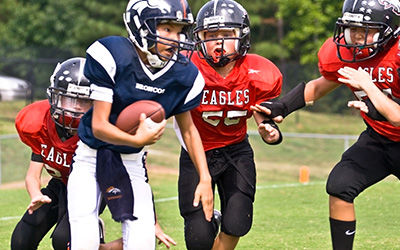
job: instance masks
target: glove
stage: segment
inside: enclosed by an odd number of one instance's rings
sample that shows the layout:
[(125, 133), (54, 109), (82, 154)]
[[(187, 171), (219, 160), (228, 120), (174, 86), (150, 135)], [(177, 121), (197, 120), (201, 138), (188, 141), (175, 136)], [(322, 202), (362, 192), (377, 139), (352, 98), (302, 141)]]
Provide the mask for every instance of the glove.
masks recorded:
[(362, 102), (364, 102), (368, 108), (368, 113), (366, 113), (367, 116), (372, 119), (378, 121), (387, 121), (387, 119), (379, 113), (379, 112), (375, 107), (369, 98), (365, 99), (363, 99)]
[(299, 84), (283, 97), (277, 101), (272, 102), (270, 101), (262, 102), (260, 105), (267, 108), (271, 110), (271, 114), (269, 115), (263, 114), (268, 118), (274, 118), (280, 115), (284, 118), (291, 113), (305, 106), (306, 105), (304, 97), (305, 84), (306, 83), (302, 82)]

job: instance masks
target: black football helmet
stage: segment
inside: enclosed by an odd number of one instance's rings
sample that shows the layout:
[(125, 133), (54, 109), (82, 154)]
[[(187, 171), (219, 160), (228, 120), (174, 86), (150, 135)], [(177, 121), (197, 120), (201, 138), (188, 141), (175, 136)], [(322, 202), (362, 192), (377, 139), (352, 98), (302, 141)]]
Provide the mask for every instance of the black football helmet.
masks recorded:
[[(191, 56), (195, 47), (194, 42), (191, 41), (189, 35), (192, 29), (194, 21), (193, 15), (189, 6), (186, 0), (130, 0), (124, 14), (124, 21), (129, 37), (138, 48), (147, 55), (148, 60), (152, 67), (159, 68), (164, 67), (167, 62), (171, 60), (184, 64), (188, 64)], [(185, 25), (180, 37), (179, 41), (160, 36), (157, 33), (157, 25), (163, 22), (173, 22)], [(175, 49), (175, 54), (171, 57), (166, 57), (158, 52), (156, 44), (158, 43), (162, 43)], [(178, 57), (178, 55), (181, 50), (186, 50), (189, 52), (182, 56)], [(155, 48), (157, 54), (152, 54), (149, 50)], [(160, 57), (167, 59), (166, 61), (161, 60)], [(165, 41), (160, 41), (161, 39)]]
[[(232, 0), (213, 0), (206, 3), (199, 11), (196, 20), (196, 25), (194, 29), (194, 37), (197, 43), (200, 57), (204, 58), (211, 66), (218, 67), (222, 67), (233, 61), (241, 58), (245, 56), (250, 47), (250, 20), (246, 10), (238, 3)], [(222, 40), (222, 54), (215, 56), (208, 55), (205, 43), (214, 40)], [(214, 38), (205, 40), (205, 32), (214, 32), (222, 29), (229, 30), (233, 30), (235, 34), (235, 37), (225, 38)], [(230, 40), (235, 40), (235, 52), (228, 54), (224, 53), (224, 41), (229, 39)]]
[(83, 71), (85, 62), (85, 58), (75, 57), (58, 64), (50, 78), (50, 85), (47, 90), (47, 96), (51, 106), (50, 110), (53, 121), (66, 132), (70, 133), (77, 130), (81, 118), (86, 111), (92, 107), (92, 101), (90, 98), (90, 84), (88, 79), (84, 76)]
[[(390, 47), (399, 35), (399, 28), (400, 4), (398, 0), (345, 0), (343, 6), (342, 13), (342, 17), (338, 18), (334, 34), (334, 41), (337, 46), (337, 51), (339, 59), (346, 62), (357, 62), (366, 60), (371, 58)], [(365, 40), (364, 44), (353, 44), (350, 37), (350, 27), (364, 28), (366, 29), (365, 38), (370, 30), (371, 29), (377, 29), (380, 31), (374, 35), (373, 43), (369, 43)], [(345, 56), (340, 49), (344, 47), (350, 49), (351, 53), (351, 56)]]

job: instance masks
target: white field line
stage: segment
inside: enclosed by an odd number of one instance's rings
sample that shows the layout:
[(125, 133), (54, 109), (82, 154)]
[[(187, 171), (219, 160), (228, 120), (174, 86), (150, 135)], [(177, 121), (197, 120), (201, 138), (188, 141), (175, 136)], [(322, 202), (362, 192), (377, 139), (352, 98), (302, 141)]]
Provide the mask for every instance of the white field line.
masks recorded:
[[(298, 187), (302, 187), (314, 185), (321, 185), (326, 183), (324, 182), (311, 182), (309, 183), (304, 184), (302, 183), (295, 183), (281, 184), (267, 185), (261, 186), (257, 186), (257, 189), (270, 189), (283, 188)], [(155, 203), (158, 203), (171, 201), (178, 200), (178, 199), (177, 195), (176, 197), (172, 197), (159, 199), (154, 199)], [(19, 219), (22, 217), (20, 216), (13, 216), (11, 217), (0, 217), (0, 221), (15, 220)]]

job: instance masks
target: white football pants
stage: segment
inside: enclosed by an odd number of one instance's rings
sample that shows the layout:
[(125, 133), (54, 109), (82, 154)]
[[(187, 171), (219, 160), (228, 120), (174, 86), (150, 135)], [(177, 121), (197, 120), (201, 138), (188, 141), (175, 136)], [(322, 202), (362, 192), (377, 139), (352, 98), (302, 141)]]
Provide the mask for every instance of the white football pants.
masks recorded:
[[(69, 219), (71, 227), (71, 250), (99, 250), (99, 235), (98, 216), (101, 199), (101, 192), (98, 184), (96, 180), (96, 150), (92, 149), (82, 142), (79, 141), (74, 159), (73, 168), (67, 185), (68, 191), (68, 205)], [(142, 159), (145, 151), (135, 154), (121, 154), (122, 161), (125, 166), (130, 177), (134, 196), (134, 210), (133, 215), (139, 219), (132, 221), (128, 220), (122, 223), (122, 232), (124, 249), (155, 250), (155, 219), (151, 188), (146, 179), (145, 170)]]

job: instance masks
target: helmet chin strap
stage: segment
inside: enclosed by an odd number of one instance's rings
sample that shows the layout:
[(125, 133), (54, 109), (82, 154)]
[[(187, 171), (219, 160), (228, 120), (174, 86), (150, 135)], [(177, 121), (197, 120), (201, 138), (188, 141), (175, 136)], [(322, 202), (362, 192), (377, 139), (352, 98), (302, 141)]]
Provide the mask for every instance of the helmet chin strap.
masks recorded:
[[(149, 63), (151, 67), (156, 68), (163, 68), (168, 62), (169, 61), (164, 61), (160, 59), (158, 55), (153, 54), (147, 50), (143, 50), (141, 49), (142, 52), (145, 53)], [(143, 40), (145, 40), (144, 38)]]

